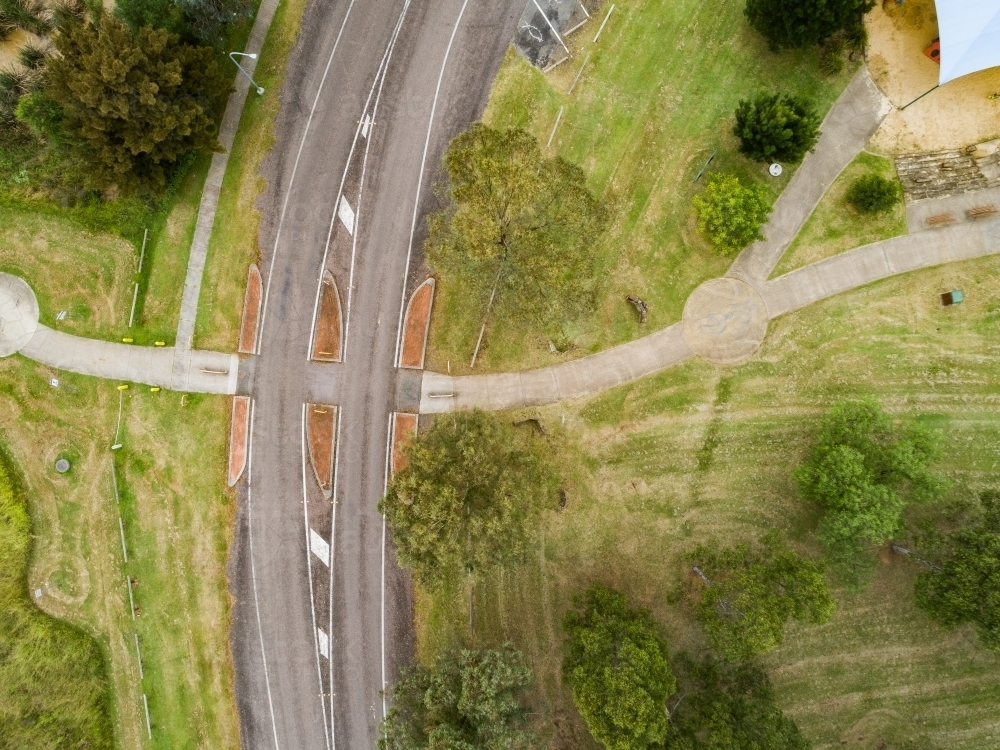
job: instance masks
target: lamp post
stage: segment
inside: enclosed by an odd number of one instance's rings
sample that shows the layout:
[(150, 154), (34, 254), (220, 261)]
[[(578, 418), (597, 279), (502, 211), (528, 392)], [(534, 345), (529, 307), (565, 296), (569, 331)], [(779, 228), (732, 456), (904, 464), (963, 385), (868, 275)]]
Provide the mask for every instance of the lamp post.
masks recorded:
[(255, 88), (258, 95), (263, 95), (265, 89), (257, 84), (247, 71), (241, 66), (234, 56), (248, 57), (253, 60), (257, 60), (257, 54), (253, 53), (230, 52), (229, 57), (237, 67)]

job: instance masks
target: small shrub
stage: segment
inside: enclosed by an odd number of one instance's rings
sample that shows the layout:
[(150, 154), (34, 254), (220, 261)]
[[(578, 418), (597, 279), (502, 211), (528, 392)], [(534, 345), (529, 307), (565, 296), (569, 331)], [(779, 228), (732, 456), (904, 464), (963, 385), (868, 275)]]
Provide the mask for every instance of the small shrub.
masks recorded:
[(884, 178), (876, 174), (869, 174), (860, 177), (852, 183), (847, 192), (846, 197), (848, 201), (859, 210), (866, 213), (884, 212), (890, 209), (902, 199), (902, 188), (898, 181)]
[(736, 122), (733, 132), (740, 140), (739, 151), (753, 160), (763, 162), (776, 161), (797, 162), (812, 148), (819, 136), (819, 119), (810, 103), (802, 97), (774, 92), (758, 94), (751, 99), (741, 100), (735, 112)]
[(20, 98), (15, 111), (16, 118), (24, 123), (35, 136), (49, 140), (57, 140), (61, 134), (60, 127), (63, 115), (60, 105), (47, 97), (41, 92), (36, 92)]
[(844, 70), (845, 64), (843, 53), (845, 46), (845, 42), (843, 38), (839, 37), (835, 37), (824, 44), (820, 51), (819, 64), (820, 71), (825, 75), (830, 76), (834, 76), (840, 73)]
[(743, 185), (736, 176), (729, 175), (711, 175), (704, 191), (692, 200), (698, 215), (698, 228), (707, 241), (726, 256), (732, 256), (754, 241), (763, 239), (760, 229), (766, 220), (771, 208), (766, 189), (759, 185)]

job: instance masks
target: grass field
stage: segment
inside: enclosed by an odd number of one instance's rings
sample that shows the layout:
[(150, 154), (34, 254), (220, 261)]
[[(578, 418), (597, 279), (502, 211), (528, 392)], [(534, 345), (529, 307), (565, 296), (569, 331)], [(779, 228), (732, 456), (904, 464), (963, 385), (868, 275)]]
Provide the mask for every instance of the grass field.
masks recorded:
[[(791, 168), (777, 181), (766, 175), (765, 167), (738, 156), (731, 130), (738, 100), (758, 90), (776, 88), (809, 96), (824, 114), (853, 74), (854, 65), (832, 79), (820, 75), (815, 50), (773, 54), (744, 20), (741, 4), (719, 0), (627, 0), (618, 3), (597, 44), (592, 43), (599, 19), (569, 38), (574, 58), (544, 75), (510, 51), (493, 88), (484, 120), (497, 127), (524, 127), (546, 145), (561, 106), (565, 108), (550, 151), (584, 167), (592, 189), (606, 200), (614, 220), (595, 248), (602, 285), (594, 315), (566, 326), (565, 336), (576, 348), (562, 357), (573, 357), (633, 338), (644, 332), (624, 296), (635, 293), (650, 305), (649, 331), (678, 321), (686, 296), (700, 282), (723, 273), (730, 265), (697, 236), (690, 199), (700, 187), (692, 181), (711, 155), (717, 153), (710, 170), (728, 172), (768, 185), (776, 197), (791, 175)], [(454, 374), (465, 372), (478, 334), (484, 304), (469, 305), (464, 293), (443, 277), (438, 286), (429, 368), (443, 371), (449, 362)], [(553, 363), (547, 337), (504, 318), (491, 323), (477, 371), (504, 370)], [(590, 59), (571, 95), (566, 94), (588, 54)]]
[[(815, 419), (837, 399), (874, 394), (890, 412), (902, 416), (925, 415), (945, 432), (945, 454), (937, 468), (951, 482), (950, 498), (1000, 484), (996, 447), (1000, 437), (1000, 260), (991, 258), (922, 271), (839, 296), (773, 322), (761, 352), (745, 365), (723, 368), (696, 361), (584, 401), (524, 411), (510, 417), (540, 416), (558, 450), (569, 501), (565, 510), (548, 518), (537, 556), (527, 567), (477, 588), (474, 642), (494, 644), (507, 637), (528, 653), (538, 678), (531, 705), (537, 731), (551, 748), (594, 748), (561, 680), (561, 619), (573, 595), (596, 577), (625, 590), (635, 603), (650, 607), (667, 628), (673, 649), (700, 649), (706, 645), (679, 593), (686, 574), (680, 557), (699, 543), (729, 543), (779, 528), (803, 553), (822, 553), (813, 535), (817, 514), (798, 499), (789, 472), (801, 457)], [(815, 748), (891, 748), (968, 750), (998, 746), (996, 708), (1000, 699), (1000, 656), (981, 650), (970, 627), (945, 633), (913, 607), (912, 588), (915, 566), (885, 554), (872, 587), (859, 595), (834, 587), (838, 611), (824, 627), (789, 627), (785, 644), (765, 659), (784, 711), (795, 718)], [(466, 593), (446, 597), (418, 596), (417, 623), (421, 656), (426, 658), (469, 632)], [(945, 288), (963, 288), (968, 303), (944, 310), (935, 297)], [(937, 513), (933, 506), (908, 510), (909, 517)]]
[[(121, 450), (118, 455), (129, 560), (124, 566), (112, 483), (111, 459), (118, 414), (118, 384), (59, 372), (16, 356), (0, 360), (0, 440), (22, 473), (35, 536), (26, 586), (18, 586), (21, 594), (41, 588), (44, 595), (36, 601), (42, 610), (90, 633), (100, 645), (112, 694), (113, 732), (120, 747), (148, 746), (141, 695), (148, 692), (156, 746), (222, 748), (239, 746), (228, 639), (229, 606), (225, 567), (233, 507), (224, 485), (228, 399), (189, 397), (132, 386), (125, 394)], [(76, 333), (105, 337), (118, 328), (130, 302), (135, 257), (132, 245), (112, 235), (84, 231), (76, 221), (51, 214), (22, 212), (0, 230), (0, 268), (24, 276), (39, 297), (43, 321)], [(140, 582), (134, 593), (142, 614), (132, 623), (125, 580), (126, 573)], [(145, 671), (140, 683), (134, 637), (139, 632)], [(58, 476), (52, 466), (58, 457), (70, 458), (72, 470)], [(55, 324), (53, 311), (68, 309), (67, 320)], [(47, 383), (58, 376), (58, 389)]]
[(4, 549), (0, 563), (0, 652), (5, 656), (0, 662), (0, 746), (7, 748), (57, 749), (63, 747), (83, 747), (109, 750), (115, 746), (110, 716), (111, 700), (104, 656), (97, 641), (78, 629), (43, 614), (32, 603), (26, 586), (26, 576), (31, 540), (31, 526), (22, 487), (7, 456), (0, 454), (0, 548)]
[(860, 177), (870, 172), (895, 181), (896, 175), (892, 160), (862, 151), (833, 183), (782, 258), (773, 275), (776, 276), (854, 248), (906, 233), (905, 205), (901, 202), (888, 211), (872, 214), (862, 213), (848, 203), (845, 196), (851, 184)]

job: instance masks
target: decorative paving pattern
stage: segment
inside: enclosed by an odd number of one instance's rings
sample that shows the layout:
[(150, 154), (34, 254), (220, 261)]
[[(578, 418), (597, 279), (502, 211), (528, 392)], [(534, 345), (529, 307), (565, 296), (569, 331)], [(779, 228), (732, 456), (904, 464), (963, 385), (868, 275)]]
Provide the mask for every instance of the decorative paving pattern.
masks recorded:
[(31, 339), (38, 327), (39, 309), (36, 297), (28, 284), (18, 277), (0, 272), (0, 357), (9, 356), (21, 350)]
[(697, 288), (689, 297), (684, 307), (682, 321), (684, 337), (691, 348), (698, 356), (718, 364), (726, 364), (743, 360), (757, 351), (766, 334), (769, 318), (767, 308), (761, 295), (749, 284), (738, 279), (724, 277), (710, 280)]

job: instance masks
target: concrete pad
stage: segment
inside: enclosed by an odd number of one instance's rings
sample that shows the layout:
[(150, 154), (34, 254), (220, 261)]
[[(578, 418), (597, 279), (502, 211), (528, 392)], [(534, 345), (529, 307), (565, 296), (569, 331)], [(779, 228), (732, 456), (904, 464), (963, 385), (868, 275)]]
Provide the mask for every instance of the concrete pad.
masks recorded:
[(36, 297), (28, 284), (17, 276), (0, 272), (0, 357), (6, 357), (19, 351), (28, 344), (38, 327), (39, 309)]

